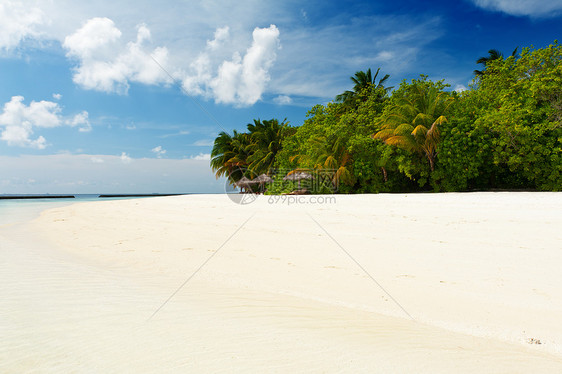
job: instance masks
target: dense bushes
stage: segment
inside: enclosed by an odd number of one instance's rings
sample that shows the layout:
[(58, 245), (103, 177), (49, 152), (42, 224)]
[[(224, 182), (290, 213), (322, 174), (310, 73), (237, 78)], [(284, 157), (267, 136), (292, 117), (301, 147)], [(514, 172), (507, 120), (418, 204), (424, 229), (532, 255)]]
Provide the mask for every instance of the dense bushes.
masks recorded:
[[(499, 57), (487, 61), (485, 69), (476, 76), (469, 89), (463, 92), (451, 92), (443, 81), (433, 82), (423, 75), (409, 82), (404, 81), (392, 92), (383, 86), (387, 76), (376, 83), (369, 71), (357, 73), (352, 79), (355, 91), (347, 91), (334, 102), (313, 107), (301, 127), (280, 126), (273, 131), (259, 130), (258, 134), (268, 133), (259, 143), (255, 134), (249, 165), (261, 165), (260, 171), (274, 175), (276, 170), (332, 171), (342, 193), (363, 193), (419, 191), (456, 191), (502, 189), (562, 190), (562, 47), (557, 42), (544, 49), (524, 49), (519, 56)], [(213, 155), (223, 157), (213, 159), (215, 171), (229, 162), (216, 150), (224, 149), (224, 136), (217, 138)], [(229, 166), (238, 162), (238, 158), (231, 158)], [(258, 161), (263, 153), (266, 162)], [(266, 145), (275, 148), (268, 153)]]

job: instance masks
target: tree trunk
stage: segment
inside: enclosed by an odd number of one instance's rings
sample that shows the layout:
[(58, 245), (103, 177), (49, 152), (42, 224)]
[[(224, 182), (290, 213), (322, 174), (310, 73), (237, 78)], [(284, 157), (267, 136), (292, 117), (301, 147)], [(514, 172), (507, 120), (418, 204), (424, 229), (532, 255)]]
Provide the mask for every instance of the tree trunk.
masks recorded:
[(383, 174), (384, 182), (386, 183), (388, 180), (387, 172), (385, 168), (383, 167), (381, 167), (381, 168)]

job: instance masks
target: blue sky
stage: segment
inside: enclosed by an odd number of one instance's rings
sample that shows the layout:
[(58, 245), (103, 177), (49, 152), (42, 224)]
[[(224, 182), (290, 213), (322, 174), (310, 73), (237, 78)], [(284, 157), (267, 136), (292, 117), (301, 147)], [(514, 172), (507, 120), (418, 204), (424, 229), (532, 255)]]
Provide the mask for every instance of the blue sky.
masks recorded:
[(243, 130), (253, 119), (287, 118), (292, 125), (300, 125), (313, 104), (326, 103), (351, 86), (349, 79), (356, 71), (380, 67), (383, 74), (390, 74), (390, 86), (426, 73), (431, 79), (444, 79), (453, 89), (464, 90), (472, 79), (476, 59), (493, 47), (509, 55), (515, 47), (546, 47), (562, 34), (562, 0), (471, 0), (419, 2), (411, 0), (379, 1), (104, 1), (0, 1), (0, 193), (117, 193), (222, 192), (224, 181), (216, 181), (208, 165), (213, 138), (221, 131)]

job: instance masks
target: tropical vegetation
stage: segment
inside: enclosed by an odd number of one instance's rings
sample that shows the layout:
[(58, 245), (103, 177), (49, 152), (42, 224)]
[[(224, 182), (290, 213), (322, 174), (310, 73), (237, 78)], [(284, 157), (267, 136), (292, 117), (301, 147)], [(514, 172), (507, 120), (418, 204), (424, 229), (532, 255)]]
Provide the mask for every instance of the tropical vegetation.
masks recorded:
[[(433, 81), (424, 75), (409, 81), (403, 80), (397, 88), (386, 87), (388, 74), (379, 79), (380, 69), (373, 75), (370, 69), (358, 72), (352, 77), (353, 88), (340, 94), (330, 103), (312, 107), (302, 125), (297, 127), (273, 119), (266, 121), (257, 120), (247, 126), (248, 132), (222, 133), (216, 138), (212, 153), (211, 166), (218, 177), (225, 176), (234, 184), (243, 176), (251, 178), (264, 173), (279, 181), (291, 172), (330, 173), (332, 186), (342, 193), (360, 193), (428, 191), (521, 190), (562, 191), (562, 46), (555, 42), (548, 47), (539, 49), (525, 48), (517, 55), (517, 48), (507, 59), (495, 49), (475, 62), (485, 67), (477, 71), (469, 88), (461, 92), (452, 90), (444, 81)], [(291, 183), (288, 188), (271, 187), (270, 192), (279, 193), (296, 187)]]
[(263, 120), (258, 119), (247, 125), (248, 132), (238, 132), (234, 130), (232, 135), (222, 131), (215, 140), (211, 153), (211, 167), (215, 172), (216, 177), (226, 177), (232, 184), (244, 177), (254, 177), (263, 174), (270, 175), (274, 174), (274, 165), (277, 153), (281, 150), (281, 141), (291, 133), (291, 129), (285, 120), (281, 122), (275, 119)]

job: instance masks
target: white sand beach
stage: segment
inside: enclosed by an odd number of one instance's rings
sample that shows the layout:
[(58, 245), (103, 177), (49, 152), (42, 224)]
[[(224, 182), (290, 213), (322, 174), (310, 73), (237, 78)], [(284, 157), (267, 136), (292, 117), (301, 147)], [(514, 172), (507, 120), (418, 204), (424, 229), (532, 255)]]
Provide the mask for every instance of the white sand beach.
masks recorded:
[(224, 195), (198, 195), (83, 203), (46, 210), (32, 221), (0, 224), (1, 261), (0, 266), (0, 372), (5, 373), (161, 373), (286, 373), (497, 373), (562, 372), (562, 193), (507, 193), (336, 195), (334, 201), (319, 203), (307, 195), (298, 204), (280, 197), (261, 196), (253, 204), (237, 205)]

